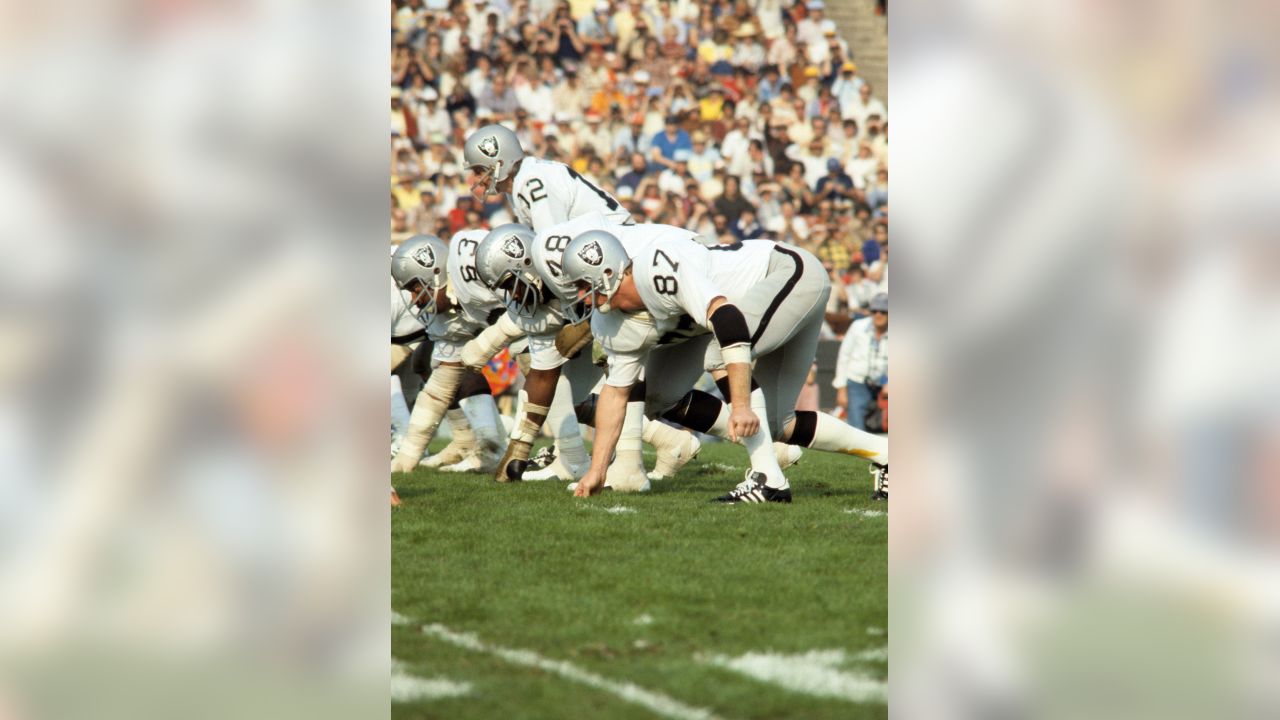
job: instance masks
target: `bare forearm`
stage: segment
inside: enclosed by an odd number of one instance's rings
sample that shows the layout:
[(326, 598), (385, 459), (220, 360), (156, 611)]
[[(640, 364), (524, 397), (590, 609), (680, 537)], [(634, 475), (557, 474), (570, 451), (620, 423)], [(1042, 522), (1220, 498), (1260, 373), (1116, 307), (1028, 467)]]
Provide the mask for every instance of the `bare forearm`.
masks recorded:
[(751, 368), (749, 364), (743, 363), (731, 363), (726, 365), (729, 382), (730, 396), (729, 400), (732, 406), (742, 408), (750, 408), (751, 380)]
[(601, 390), (597, 403), (595, 418), (595, 436), (592, 455), (592, 470), (602, 474), (606, 472), (620, 436), (626, 410), (626, 404), (631, 389), (617, 387), (606, 384)]
[[(544, 407), (549, 407), (553, 399), (560, 372), (559, 368), (548, 370), (531, 370), (528, 375), (524, 387), (528, 403), (533, 406)], [(530, 412), (528, 414), (529, 419), (540, 426), (546, 419), (545, 414)]]

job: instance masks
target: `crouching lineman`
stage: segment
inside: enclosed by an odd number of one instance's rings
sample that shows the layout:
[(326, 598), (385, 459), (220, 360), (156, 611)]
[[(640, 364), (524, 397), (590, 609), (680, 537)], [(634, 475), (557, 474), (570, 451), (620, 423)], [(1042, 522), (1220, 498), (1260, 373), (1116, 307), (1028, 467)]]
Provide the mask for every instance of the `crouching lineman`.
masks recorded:
[[(484, 240), (477, 252), (477, 267), (483, 281), (501, 295), (512, 320), (527, 331), (531, 370), (526, 374), (524, 412), (517, 421), (496, 479), (503, 481), (522, 479), (532, 443), (544, 421), (548, 423), (558, 440), (559, 452), (555, 462), (545, 470), (564, 480), (576, 480), (590, 467), (574, 410), (574, 398), (585, 398), (602, 374), (599, 368), (592, 364), (588, 353), (579, 353), (570, 361), (563, 350), (570, 346), (580, 350), (584, 343), (574, 341), (586, 328), (567, 324), (562, 305), (536, 268), (547, 265), (543, 251), (548, 246), (554, 247), (560, 240), (536, 237), (526, 225), (510, 224), (495, 229)], [(644, 491), (650, 488), (638, 446), (633, 454), (621, 455), (608, 472), (609, 486), (620, 491)], [(671, 448), (658, 445), (660, 455)], [(681, 432), (668, 428), (674, 434)]]
[[(516, 322), (528, 329), (532, 368), (526, 380), (530, 416), (514, 428), (508, 453), (517, 469), (527, 460), (527, 449), (545, 416), (553, 429), (593, 423), (592, 417), (575, 417), (575, 401), (582, 401), (601, 377), (601, 371), (590, 362), (586, 353), (576, 354), (591, 340), (584, 323), (591, 310), (578, 300), (572, 285), (565, 281), (561, 269), (563, 251), (573, 236), (592, 229), (611, 228), (624, 233), (641, 226), (616, 226), (602, 214), (592, 212), (551, 227), (534, 236), (525, 225), (512, 224), (495, 229), (485, 240), (477, 252), (477, 266), (484, 281), (501, 294)], [(606, 477), (607, 486), (619, 491), (643, 491), (649, 488), (648, 480), (670, 477), (698, 453), (700, 446), (693, 434), (656, 421), (645, 421), (642, 401), (627, 423), (635, 442), (620, 447)], [(566, 472), (558, 477), (576, 481), (589, 467), (585, 449), (575, 448)], [(645, 475), (640, 445), (641, 437), (658, 450), (654, 472)], [(672, 226), (658, 226), (689, 241), (694, 234)], [(575, 358), (565, 364), (569, 354)]]
[(732, 439), (743, 438), (752, 464), (745, 480), (719, 501), (726, 502), (791, 502), (791, 492), (776, 455), (771, 439), (817, 449), (857, 455), (888, 466), (888, 440), (857, 430), (824, 413), (795, 412), (795, 403), (814, 356), (830, 284), (819, 260), (807, 252), (766, 241), (753, 241), (709, 248), (697, 243), (660, 237), (640, 246), (633, 257), (612, 233), (595, 231), (576, 236), (564, 251), (563, 273), (595, 307), (591, 329), (609, 356), (609, 374), (596, 409), (596, 434), (591, 467), (574, 492), (582, 497), (600, 490), (602, 474), (617, 441), (628, 395), (643, 372), (663, 379), (663, 385), (675, 388), (702, 370), (688, 362), (665, 364), (662, 351), (620, 343), (621, 316), (645, 312), (659, 328), (676, 326), (684, 319), (713, 333), (705, 363), (710, 368), (722, 363), (727, 371), (728, 410), (721, 405), (692, 406), (698, 394), (686, 394), (684, 406), (675, 410), (680, 424), (707, 432), (718, 426)]
[[(492, 472), (504, 448), (503, 427), (487, 381), (478, 371), (501, 348), (520, 333), (519, 329), (497, 320), (503, 310), (496, 298), (475, 280), (474, 251), (485, 230), (465, 230), (454, 235), (450, 247), (434, 236), (421, 235), (405, 240), (392, 258), (392, 275), (398, 287), (408, 292), (427, 326), (427, 335), (433, 342), (431, 365), (433, 370), (417, 399), (391, 468), (393, 472), (408, 472), (417, 466), (442, 418), (449, 417), (454, 438), (450, 445), (424, 463), (451, 472)], [(468, 363), (465, 351), (483, 334), (485, 347), (497, 347), (486, 356), (476, 352)]]

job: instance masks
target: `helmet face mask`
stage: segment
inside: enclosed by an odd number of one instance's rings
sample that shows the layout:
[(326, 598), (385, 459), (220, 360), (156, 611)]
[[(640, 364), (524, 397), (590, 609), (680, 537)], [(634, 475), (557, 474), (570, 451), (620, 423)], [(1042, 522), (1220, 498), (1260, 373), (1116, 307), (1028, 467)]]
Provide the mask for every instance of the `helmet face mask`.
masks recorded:
[(476, 267), (480, 280), (488, 287), (498, 293), (504, 305), (515, 315), (528, 318), (534, 315), (542, 302), (543, 292), (543, 281), (533, 268), (531, 251), (534, 235), (532, 229), (522, 224), (511, 223), (495, 228), (484, 238), (476, 249)]
[(494, 289), (500, 292), (500, 297), (504, 304), (515, 314), (521, 317), (530, 318), (535, 314), (540, 304), (542, 285), (541, 279), (531, 273), (508, 270), (499, 279), (495, 284)]
[(418, 309), (418, 317), (425, 323), (429, 323), (438, 310), (437, 297), (439, 290), (446, 286), (448, 277), (447, 270), (448, 248), (438, 237), (431, 235), (418, 235), (404, 241), (392, 256), (391, 271), (396, 286), (403, 292), (408, 293), (410, 304)]
[(436, 297), (439, 289), (428, 285), (418, 278), (413, 278), (400, 289), (409, 296), (409, 304), (418, 310), (418, 317), (425, 322), (429, 322), (437, 311)]
[(568, 301), (561, 301), (562, 310), (568, 322), (574, 324), (584, 321), (590, 318), (592, 307), (585, 297), (578, 297)]
[[(631, 263), (625, 249), (617, 238), (607, 231), (593, 230), (581, 234), (568, 244), (564, 253), (563, 269), (567, 280), (576, 286), (589, 288), (594, 303), (594, 295), (602, 295), (604, 300), (593, 308), (603, 314), (611, 310), (611, 300), (618, 290)], [(586, 299), (580, 299), (584, 306)]]

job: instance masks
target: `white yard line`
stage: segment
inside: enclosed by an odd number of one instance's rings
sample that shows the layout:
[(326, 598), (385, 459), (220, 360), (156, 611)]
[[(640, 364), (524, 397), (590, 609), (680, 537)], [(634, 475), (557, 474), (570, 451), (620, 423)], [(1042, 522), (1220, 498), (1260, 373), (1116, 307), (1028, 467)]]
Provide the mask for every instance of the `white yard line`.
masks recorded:
[(636, 511), (630, 507), (620, 505), (614, 506), (604, 509), (611, 514), (620, 514), (635, 513)]
[(867, 518), (882, 517), (886, 515), (885, 511), (850, 508), (843, 511), (846, 514), (852, 514)]
[(430, 624), (422, 627), (423, 633), (462, 648), (496, 656), (510, 663), (539, 669), (556, 674), (567, 680), (610, 693), (622, 700), (641, 706), (660, 716), (680, 720), (716, 720), (717, 716), (708, 709), (689, 706), (659, 692), (648, 690), (628, 682), (612, 680), (580, 668), (568, 662), (549, 659), (527, 650), (506, 648), (486, 643), (473, 634), (456, 632), (440, 624)]
[(721, 472), (739, 473), (743, 472), (743, 468), (722, 463), (715, 462), (707, 464), (707, 467), (714, 469)]
[(410, 675), (401, 662), (393, 658), (390, 682), (390, 696), (393, 703), (404, 703), (425, 700), (445, 699), (469, 695), (474, 688), (470, 683), (453, 681), (446, 678), (436, 678), (426, 679)]
[(709, 658), (709, 663), (796, 692), (814, 696), (839, 699), (855, 703), (887, 703), (887, 682), (867, 674), (845, 671), (838, 667), (850, 661), (867, 661), (887, 658), (887, 650), (866, 651), (850, 657), (842, 649), (831, 650), (816, 650), (801, 654), (786, 655), (766, 652), (745, 654), (737, 657), (718, 655)]
[(410, 619), (393, 610), (392, 609), (391, 618), (391, 624), (398, 626), (407, 625), (412, 622)]

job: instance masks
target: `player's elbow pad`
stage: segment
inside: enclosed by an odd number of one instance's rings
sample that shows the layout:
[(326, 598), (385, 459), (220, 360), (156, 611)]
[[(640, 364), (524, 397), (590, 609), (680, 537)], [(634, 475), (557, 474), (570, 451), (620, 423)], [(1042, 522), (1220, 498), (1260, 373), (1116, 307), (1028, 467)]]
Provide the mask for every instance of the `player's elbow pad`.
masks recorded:
[(742, 362), (747, 363), (751, 362), (751, 342), (750, 333), (745, 318), (737, 307), (731, 304), (723, 304), (710, 316), (710, 323), (717, 340), (721, 347), (722, 355), (726, 364)]

